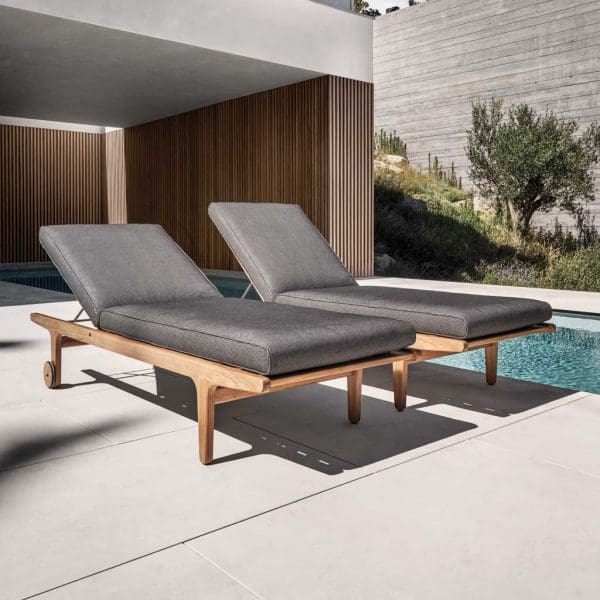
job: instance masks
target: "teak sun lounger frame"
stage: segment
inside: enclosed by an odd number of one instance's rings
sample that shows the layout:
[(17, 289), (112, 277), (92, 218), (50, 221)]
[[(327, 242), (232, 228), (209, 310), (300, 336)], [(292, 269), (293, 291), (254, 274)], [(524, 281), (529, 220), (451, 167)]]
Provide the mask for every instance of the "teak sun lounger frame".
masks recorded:
[(47, 330), (50, 335), (51, 359), (44, 364), (44, 379), (48, 388), (58, 388), (61, 384), (62, 349), (75, 346), (91, 345), (117, 353), (191, 378), (195, 386), (198, 415), (198, 435), (200, 460), (204, 465), (213, 461), (214, 417), (214, 405), (218, 404), (322, 382), (346, 376), (348, 381), (348, 417), (351, 423), (359, 423), (361, 410), (361, 394), (363, 369), (393, 363), (395, 373), (403, 373), (404, 362), (416, 360), (416, 354), (409, 352), (391, 353), (361, 360), (277, 376), (271, 378), (248, 371), (143, 342), (73, 322), (38, 313), (31, 313), (31, 320)]
[(417, 333), (415, 343), (408, 347), (409, 350), (415, 350), (419, 352), (419, 361), (427, 360), (483, 348), (485, 352), (486, 382), (490, 385), (495, 385), (497, 378), (498, 344), (501, 341), (536, 334), (556, 332), (556, 326), (551, 323), (544, 323), (523, 329), (510, 331), (482, 338), (467, 340)]
[(31, 320), (47, 330), (50, 336), (51, 358), (44, 366), (44, 379), (48, 388), (58, 388), (61, 384), (62, 349), (82, 345), (93, 345), (191, 378), (195, 386), (198, 416), (199, 459), (204, 465), (213, 461), (214, 405), (335, 379), (346, 376), (348, 385), (348, 419), (355, 424), (360, 420), (363, 369), (392, 363), (393, 373), (394, 403), (397, 410), (402, 411), (406, 406), (406, 392), (409, 364), (480, 348), (485, 348), (486, 380), (491, 386), (496, 382), (498, 347), (498, 341), (534, 334), (555, 332), (554, 324), (546, 324), (489, 337), (467, 341), (420, 334), (410, 350), (270, 378), (248, 371), (143, 342), (77, 323), (38, 313), (31, 313)]

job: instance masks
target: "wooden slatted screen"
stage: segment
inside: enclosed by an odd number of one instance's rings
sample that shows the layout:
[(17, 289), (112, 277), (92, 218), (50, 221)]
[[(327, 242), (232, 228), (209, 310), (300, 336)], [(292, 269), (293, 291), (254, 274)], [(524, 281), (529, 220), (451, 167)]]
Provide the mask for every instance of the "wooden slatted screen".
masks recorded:
[(373, 274), (372, 85), (348, 79), (327, 76), (225, 102), (117, 132), (98, 134), (0, 125), (0, 262), (20, 262), (46, 260), (37, 240), (39, 225), (55, 223), (148, 222), (161, 224), (202, 267), (226, 269), (240, 268), (208, 217), (207, 209), (211, 201), (286, 202), (299, 204), (326, 237), (351, 271), (360, 276)]
[(103, 173), (102, 136), (97, 134), (7, 125), (0, 125), (0, 263), (46, 261), (47, 257), (38, 242), (38, 230), (41, 225), (65, 223), (101, 223), (103, 196)]

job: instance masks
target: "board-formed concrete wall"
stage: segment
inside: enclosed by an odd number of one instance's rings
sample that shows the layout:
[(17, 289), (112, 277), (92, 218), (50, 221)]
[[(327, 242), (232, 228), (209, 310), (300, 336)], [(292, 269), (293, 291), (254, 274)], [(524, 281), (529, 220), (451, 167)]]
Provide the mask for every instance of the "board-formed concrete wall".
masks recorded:
[[(375, 129), (395, 130), (408, 145), (409, 161), (418, 167), (427, 168), (428, 154), (437, 156), (445, 168), (453, 164), (468, 186), (468, 163), (464, 151), (466, 132), (471, 122), (471, 104), (474, 99), (504, 98), (507, 103), (525, 102), (541, 110), (548, 108), (566, 117), (576, 118), (583, 127), (595, 120), (600, 121), (600, 2), (596, 0), (531, 0), (523, 4), (510, 0), (432, 0), (376, 18), (374, 23)], [(596, 226), (600, 228), (600, 168), (595, 171), (596, 202), (589, 206), (591, 213), (596, 215)], [(568, 227), (572, 223), (569, 218), (554, 212), (537, 218), (536, 224), (551, 226), (558, 217)]]

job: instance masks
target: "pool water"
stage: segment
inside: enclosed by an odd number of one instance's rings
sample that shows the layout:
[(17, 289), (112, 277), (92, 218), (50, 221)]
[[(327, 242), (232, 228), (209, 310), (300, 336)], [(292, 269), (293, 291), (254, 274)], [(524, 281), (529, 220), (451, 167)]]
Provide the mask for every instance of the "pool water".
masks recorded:
[[(21, 270), (17, 270), (12, 268), (4, 270), (0, 264), (0, 281), (4, 281), (17, 284), (70, 294), (71, 290), (62, 278), (54, 266), (50, 265), (41, 265), (34, 268), (25, 268)], [(249, 283), (247, 279), (234, 275), (229, 277), (221, 274), (217, 275), (213, 275), (209, 272), (208, 277), (219, 290), (224, 297), (240, 297), (244, 292)], [(250, 299), (259, 300), (258, 296), (253, 288), (247, 296)]]
[(71, 293), (71, 291), (54, 266), (49, 264), (23, 268), (18, 270), (13, 268), (3, 268), (0, 264), (0, 281), (4, 281), (17, 284), (49, 290), (57, 292)]
[[(499, 345), (498, 375), (574, 390), (600, 393), (600, 317), (591, 317), (565, 313), (555, 313), (552, 322), (556, 324), (558, 330), (553, 334), (544, 334), (504, 341)], [(0, 280), (56, 291), (70, 293), (69, 288), (52, 265), (20, 270), (0, 268)], [(471, 351), (430, 361), (452, 367), (484, 372), (484, 350)], [(249, 282), (243, 277), (218, 275), (214, 276), (209, 273), (209, 278), (225, 297), (241, 297)], [(253, 290), (247, 297), (259, 299)]]
[[(577, 391), (600, 393), (600, 318), (555, 312), (552, 322), (558, 327), (554, 334), (543, 334), (503, 341), (499, 344), (498, 375), (511, 378), (545, 384)], [(482, 372), (485, 370), (483, 349), (445, 357), (431, 361), (448, 366)]]

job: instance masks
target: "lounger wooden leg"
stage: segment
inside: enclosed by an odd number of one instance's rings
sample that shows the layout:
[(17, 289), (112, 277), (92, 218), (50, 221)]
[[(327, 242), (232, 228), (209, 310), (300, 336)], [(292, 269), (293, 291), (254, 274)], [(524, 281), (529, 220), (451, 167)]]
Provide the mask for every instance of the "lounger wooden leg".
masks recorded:
[(408, 362), (404, 361), (397, 361), (393, 363), (393, 378), (394, 402), (395, 406), (398, 411), (403, 411), (406, 407), (407, 386), (408, 374)]
[(360, 421), (361, 413), (362, 384), (363, 374), (363, 370), (352, 371), (347, 377), (348, 397), (348, 417), (351, 423), (355, 424)]
[(51, 360), (45, 363), (43, 372), (44, 376), (44, 380), (47, 387), (52, 389), (61, 386), (62, 348), (63, 336), (50, 330), (50, 346)]
[(485, 359), (486, 377), (486, 381), (488, 385), (494, 385), (497, 380), (497, 371), (498, 349), (498, 343), (494, 343), (485, 347)]
[(199, 379), (194, 381), (196, 387), (197, 399), (198, 427), (199, 456), (202, 463), (206, 465), (212, 462), (213, 458), (214, 418), (215, 392), (217, 388), (205, 379)]

